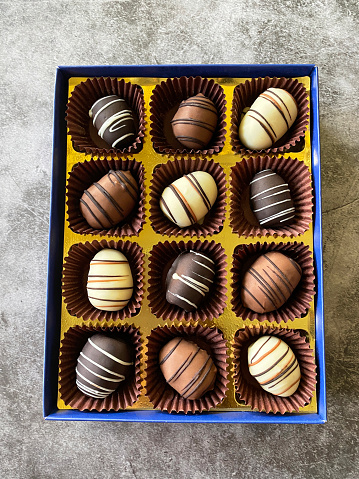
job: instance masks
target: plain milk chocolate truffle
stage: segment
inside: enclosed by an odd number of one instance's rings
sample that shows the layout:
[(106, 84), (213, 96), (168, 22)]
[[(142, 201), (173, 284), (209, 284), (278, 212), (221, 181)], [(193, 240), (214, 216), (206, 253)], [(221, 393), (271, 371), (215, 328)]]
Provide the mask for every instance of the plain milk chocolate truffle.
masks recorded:
[(133, 279), (130, 266), (126, 257), (120, 252), (113, 249), (103, 249), (97, 253), (91, 261), (88, 275), (87, 286), (87, 292), (89, 301), (95, 308), (106, 311), (117, 311), (123, 309), (131, 299), (133, 291)]
[(276, 173), (269, 169), (266, 169), (256, 174), (250, 183), (250, 199), (252, 210), (261, 226), (267, 227), (272, 226), (280, 226), (290, 224), (295, 216), (295, 211), (288, 184)]
[(209, 258), (201, 253), (190, 251), (191, 252), (182, 253), (178, 256), (172, 265), (167, 275), (166, 286), (166, 300), (170, 303), (178, 306), (188, 312), (196, 310), (208, 295), (210, 288), (213, 283), (215, 272), (215, 266), (213, 261)]
[(243, 145), (250, 149), (259, 150), (269, 148), (282, 137), (293, 124), (298, 114), (298, 108), (295, 100), (291, 94), (284, 89), (274, 88), (270, 88), (262, 93), (261, 93), (244, 116), (239, 126), (239, 138)]
[(129, 171), (115, 170), (117, 171), (110, 170), (105, 176), (85, 190), (80, 200), (80, 209), (83, 216), (89, 225), (96, 229), (108, 229), (126, 219), (133, 209), (138, 199), (138, 184)]
[(192, 342), (177, 337), (168, 342), (161, 350), (159, 356), (160, 368), (167, 383), (181, 395), (184, 399), (198, 399), (208, 391), (213, 389), (216, 378), (217, 369), (208, 353)]
[(250, 373), (264, 390), (276, 396), (287, 397), (291, 396), (297, 389), (300, 383), (301, 375), (299, 364), (292, 350), (284, 341), (277, 337), (273, 336), (262, 336), (248, 348), (248, 364)]
[(197, 171), (188, 174), (174, 181), (172, 184), (165, 188), (160, 199), (160, 207), (165, 216), (180, 227), (186, 227), (194, 224), (200, 222), (209, 211), (215, 202), (218, 194), (218, 189), (215, 181), (209, 173), (202, 171)]
[(99, 136), (113, 148), (123, 148), (128, 146), (134, 142), (136, 137), (136, 129), (135, 120), (133, 112), (124, 99), (122, 99), (115, 95), (109, 95), (98, 100), (93, 104), (89, 112), (90, 119), (92, 117), (93, 124), (97, 130)]
[(293, 260), (289, 257), (279, 252), (268, 252), (260, 256), (245, 273), (242, 281), (241, 296), (242, 304), (246, 307), (258, 313), (264, 313), (273, 311), (278, 309), (286, 302), (301, 279), (302, 271), (300, 266)]
[(76, 371), (76, 384), (79, 390), (84, 394), (91, 397), (99, 399), (105, 398), (116, 390), (121, 382), (125, 380), (132, 371), (133, 362), (132, 358), (133, 352), (130, 346), (122, 340), (108, 337), (102, 334), (96, 334), (89, 338), (78, 357)]
[(201, 93), (191, 97), (186, 100), (182, 101), (176, 113), (171, 121), (173, 132), (179, 142), (188, 148), (199, 150), (205, 148), (210, 141), (216, 128), (218, 119), (217, 110), (212, 101)]

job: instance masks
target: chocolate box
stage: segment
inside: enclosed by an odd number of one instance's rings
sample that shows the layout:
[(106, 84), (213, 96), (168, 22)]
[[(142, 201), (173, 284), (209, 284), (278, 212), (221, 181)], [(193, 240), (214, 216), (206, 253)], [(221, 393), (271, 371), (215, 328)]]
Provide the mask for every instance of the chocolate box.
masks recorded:
[[(122, 66), (61, 66), (57, 68), (55, 90), (51, 205), (49, 243), (44, 375), (43, 411), (45, 419), (58, 420), (82, 420), (160, 422), (235, 423), (322, 423), (326, 421), (325, 363), (324, 340), (322, 250), (320, 162), (318, 70), (315, 65), (190, 65)], [(207, 239), (222, 243), (227, 257), (227, 274), (226, 278), (227, 302), (223, 314), (202, 324), (217, 328), (223, 332), (227, 342), (229, 382), (227, 395), (223, 402), (210, 411), (193, 414), (169, 413), (155, 410), (145, 395), (146, 377), (146, 339), (152, 330), (160, 326), (170, 326), (174, 322), (156, 317), (149, 308), (148, 294), (149, 262), (152, 246), (167, 241), (196, 241), (200, 237), (163, 236), (153, 230), (150, 220), (150, 184), (154, 168), (175, 158), (174, 154), (155, 151), (152, 145), (150, 111), (150, 100), (154, 87), (169, 78), (184, 76), (213, 79), (222, 86), (226, 100), (226, 134), (223, 149), (205, 157), (222, 165), (229, 185), (231, 167), (241, 160), (241, 155), (231, 147), (231, 111), (234, 87), (248, 79), (261, 77), (296, 78), (306, 86), (310, 102), (310, 123), (304, 138), (304, 144), (296, 150), (278, 152), (277, 156), (296, 158), (305, 162), (311, 171), (314, 203), (312, 221), (309, 230), (295, 238), (270, 236), (244, 238), (232, 232), (230, 224), (230, 201), (228, 192), (223, 230), (209, 237), (201, 237), (202, 242)], [(145, 222), (138, 236), (106, 237), (106, 240), (128, 240), (136, 242), (144, 249), (144, 288), (140, 311), (134, 315), (113, 322), (107, 326), (120, 326), (126, 323), (132, 324), (140, 330), (143, 347), (141, 361), (142, 392), (133, 406), (118, 412), (80, 411), (65, 405), (59, 392), (59, 360), (60, 342), (70, 327), (96, 324), (73, 315), (67, 310), (62, 294), (62, 277), (64, 260), (71, 245), (100, 240), (104, 237), (75, 233), (70, 229), (67, 219), (66, 190), (69, 173), (75, 164), (91, 160), (91, 155), (74, 150), (66, 125), (66, 106), (72, 91), (81, 82), (93, 77), (107, 77), (123, 79), (141, 86), (144, 92), (145, 110), (145, 129), (142, 150), (119, 156), (137, 160), (142, 163), (145, 171)], [(247, 245), (258, 242), (262, 243), (301, 242), (308, 245), (313, 254), (315, 283), (315, 295), (305, 316), (278, 325), (283, 328), (291, 328), (303, 332), (315, 354), (317, 377), (316, 391), (310, 402), (297, 413), (286, 413), (282, 415), (252, 411), (236, 397), (233, 376), (233, 339), (237, 331), (247, 326), (259, 326), (258, 321), (236, 317), (232, 307), (232, 256), (236, 247), (242, 244)], [(189, 156), (181, 153), (176, 158)]]

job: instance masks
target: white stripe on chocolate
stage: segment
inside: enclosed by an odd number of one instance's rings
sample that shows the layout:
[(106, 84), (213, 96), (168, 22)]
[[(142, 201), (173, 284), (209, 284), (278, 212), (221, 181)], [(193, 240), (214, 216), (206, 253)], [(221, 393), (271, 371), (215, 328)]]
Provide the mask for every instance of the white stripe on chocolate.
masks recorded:
[(129, 366), (133, 364), (133, 362), (126, 362), (114, 356), (108, 352), (101, 348), (92, 341), (90, 337), (88, 340), (91, 345), (96, 349), (114, 361), (122, 365)]
[[(267, 177), (275, 175), (277, 173), (272, 172), (272, 173), (256, 178), (249, 183), (252, 184), (257, 181), (261, 180)], [(270, 171), (268, 170), (262, 170), (265, 171)]]
[[(93, 125), (95, 125), (95, 122), (99, 114), (111, 105), (118, 102), (125, 102), (123, 101), (125, 100), (116, 98), (116, 99), (108, 103), (107, 103), (102, 107), (99, 110), (95, 115), (93, 118)], [(101, 100), (105, 100), (102, 98), (99, 100), (93, 105), (91, 110), (93, 110), (94, 106)], [(104, 98), (109, 98), (111, 97), (111, 96), (107, 97)], [(112, 117), (108, 118), (111, 119)]]
[(254, 212), (258, 212), (275, 206), (289, 201), (290, 203), (291, 199), (289, 199), (291, 198), (287, 199), (274, 203), (271, 204), (261, 208), (254, 210), (252, 211)]
[(185, 298), (184, 297), (177, 294), (173, 293), (169, 290), (167, 291), (172, 295), (185, 302), (191, 305), (192, 306), (196, 309), (197, 309), (197, 305), (196, 305), (188, 300), (189, 299)]
[[(124, 380), (125, 378), (125, 376), (121, 375), (121, 377), (115, 378), (114, 378), (103, 376), (95, 372), (90, 368), (85, 365), (79, 358), (78, 360), (78, 364), (79, 364), (93, 375), (103, 380), (110, 382), (120, 382)], [(116, 374), (114, 373), (110, 372), (112, 373), (110, 374)]]
[(193, 279), (191, 277), (184, 275), (181, 276), (176, 273), (175, 272), (172, 276), (173, 280), (178, 280), (189, 286), (191, 288), (197, 291), (205, 297), (205, 293), (209, 291), (209, 287), (202, 283)]
[(295, 211), (295, 208), (294, 207), (287, 209), (276, 214), (259, 221), (261, 225), (268, 222), (274, 219), (280, 218), (282, 216), (286, 215)]
[(120, 377), (124, 377), (124, 376), (114, 371), (108, 369), (101, 365), (97, 363), (93, 360), (87, 356), (81, 351), (80, 354), (85, 360), (91, 363), (97, 367), (115, 376)]
[(267, 192), (277, 188), (281, 187), (285, 185), (285, 186), (289, 186), (286, 184), (280, 184), (264, 190), (249, 198), (252, 200), (257, 197)]

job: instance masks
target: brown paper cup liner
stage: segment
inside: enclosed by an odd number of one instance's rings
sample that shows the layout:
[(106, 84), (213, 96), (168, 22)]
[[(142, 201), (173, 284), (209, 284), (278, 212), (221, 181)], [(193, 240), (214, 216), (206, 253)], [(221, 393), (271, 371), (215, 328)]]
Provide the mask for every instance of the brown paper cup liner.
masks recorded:
[[(198, 325), (185, 327), (181, 326), (177, 327), (173, 326), (154, 329), (148, 337), (147, 365), (146, 370), (147, 374), (146, 395), (156, 409), (163, 411), (171, 412), (198, 413), (215, 407), (222, 402), (226, 394), (228, 381), (226, 342), (222, 334), (218, 329), (214, 329)], [(200, 398), (195, 400), (185, 399), (170, 386), (165, 380), (159, 365), (159, 352), (164, 345), (173, 338), (180, 336), (187, 340), (195, 343), (201, 348), (207, 351), (210, 355), (217, 369), (217, 374), (215, 384), (212, 390), (207, 392)]]
[[(200, 159), (187, 159), (181, 158), (159, 165), (154, 170), (153, 176), (150, 189), (150, 222), (155, 232), (163, 235), (186, 236), (208, 236), (218, 233), (222, 230), (225, 217), (226, 197), (226, 178), (222, 167), (217, 163), (212, 160)], [(183, 228), (181, 228), (167, 218), (163, 213), (159, 205), (160, 199), (164, 189), (177, 179), (184, 175), (196, 171), (204, 171), (212, 175), (216, 183), (218, 190), (218, 195), (215, 203), (199, 225), (199, 223)]]
[[(237, 316), (243, 319), (266, 321), (279, 323), (282, 321), (287, 322), (296, 318), (304, 317), (307, 313), (311, 302), (315, 293), (313, 260), (312, 253), (307, 246), (302, 243), (266, 243), (260, 244), (258, 241), (256, 244), (240, 245), (235, 248), (233, 256), (233, 266), (231, 270), (232, 276), (232, 285), (233, 296), (231, 301), (233, 310)], [(302, 276), (299, 283), (288, 300), (277, 310), (266, 313), (257, 313), (248, 308), (244, 307), (241, 301), (241, 290), (242, 280), (245, 273), (254, 261), (261, 255), (270, 251), (277, 251), (282, 253), (291, 258), (299, 264), (302, 270)]]
[[(76, 326), (70, 329), (65, 333), (64, 338), (61, 342), (60, 353), (60, 370), (59, 374), (60, 396), (65, 404), (81, 411), (85, 410), (108, 411), (125, 409), (135, 403), (140, 393), (141, 386), (140, 369), (141, 345), (141, 336), (139, 330), (132, 325), (126, 325), (120, 327), (102, 328), (99, 326)], [(132, 374), (121, 383), (116, 391), (103, 399), (98, 399), (87, 396), (80, 391), (76, 385), (76, 367), (78, 357), (88, 338), (97, 333), (101, 333), (113, 337), (118, 337), (133, 345), (135, 352), (135, 359)]]
[[(211, 320), (218, 317), (223, 313), (226, 302), (226, 255), (222, 246), (214, 241), (203, 241), (198, 240), (195, 242), (190, 241), (186, 243), (184, 241), (159, 243), (153, 247), (149, 259), (149, 281), (148, 296), (150, 311), (158, 318), (163, 318), (164, 320), (195, 321), (200, 321)], [(166, 301), (166, 280), (167, 274), (172, 264), (180, 253), (191, 250), (199, 251), (207, 256), (214, 261), (216, 269), (214, 281), (207, 296), (197, 310), (190, 312), (186, 312), (181, 308)]]
[[(307, 231), (312, 220), (312, 212), (313, 200), (311, 180), (311, 176), (308, 168), (303, 162), (296, 159), (280, 157), (259, 156), (243, 159), (231, 168), (231, 178), (230, 182), (231, 198), (231, 203), (230, 224), (234, 233), (244, 237), (272, 235), (297, 237)], [(295, 208), (295, 217), (292, 224), (274, 228), (261, 226), (255, 217), (251, 209), (249, 196), (250, 184), (255, 174), (266, 169), (270, 169), (281, 176), (285, 182), (289, 185), (290, 192)]]
[[(234, 355), (234, 380), (235, 384), (236, 398), (243, 401), (253, 410), (255, 409), (261, 412), (282, 414), (286, 413), (297, 412), (303, 407), (310, 402), (316, 387), (316, 368), (313, 351), (300, 332), (290, 329), (271, 328), (262, 326), (258, 327), (247, 327), (236, 332), (233, 345)], [(281, 397), (273, 395), (265, 391), (251, 375), (249, 372), (247, 355), (248, 353), (248, 347), (263, 335), (273, 335), (283, 340), (291, 348), (297, 359), (301, 370), (301, 380), (298, 388), (292, 396), (288, 397)]]
[[(144, 181), (144, 168), (141, 162), (130, 159), (92, 159), (89, 161), (78, 163), (74, 166), (69, 176), (67, 188), (67, 200), (68, 212), (67, 220), (72, 231), (79, 234), (85, 234), (105, 236), (138, 236), (141, 230), (145, 220), (144, 207), (144, 198), (145, 194)], [(139, 196), (137, 204), (129, 216), (122, 222), (110, 229), (95, 229), (90, 226), (81, 214), (80, 205), (80, 200), (84, 191), (107, 174), (111, 170), (117, 170), (130, 171), (137, 183), (139, 188)]]
[[(291, 78), (275, 78), (266, 77), (249, 80), (235, 87), (231, 113), (231, 144), (234, 151), (242, 155), (257, 153), (271, 153), (282, 152), (296, 146), (304, 136), (309, 124), (309, 104), (308, 95), (303, 84)], [(272, 147), (264, 150), (257, 151), (248, 149), (240, 142), (238, 130), (242, 117), (242, 113), (244, 108), (250, 107), (259, 95), (270, 87), (281, 88), (287, 90), (295, 98), (298, 108), (298, 114), (294, 123), (285, 135), (280, 138)]]
[[(225, 140), (226, 126), (225, 120), (226, 116), (226, 102), (223, 88), (212, 80), (200, 77), (182, 77), (164, 80), (154, 88), (150, 101), (151, 125), (151, 136), (154, 149), (160, 153), (171, 155), (184, 154), (188, 153), (193, 154), (212, 155), (221, 151), (224, 145)], [(196, 150), (187, 148), (178, 141), (174, 136), (170, 122), (182, 101), (198, 94), (202, 93), (213, 102), (217, 109), (218, 115), (218, 120), (217, 127), (208, 146), (202, 150)]]
[[(71, 246), (67, 256), (64, 261), (62, 283), (62, 292), (66, 306), (70, 314), (79, 318), (81, 317), (85, 320), (112, 321), (120, 320), (137, 315), (140, 311), (143, 294), (143, 254), (142, 249), (137, 243), (129, 241), (113, 241), (101, 240), (101, 242), (97, 241), (76, 244)], [(88, 299), (86, 285), (90, 262), (97, 252), (106, 248), (116, 249), (125, 255), (129, 262), (133, 278), (134, 285), (132, 297), (126, 307), (118, 311), (103, 311), (92, 306)]]
[[(133, 154), (141, 151), (143, 140), (145, 133), (145, 108), (143, 92), (142, 88), (138, 85), (113, 78), (105, 78), (101, 77), (86, 80), (75, 87), (67, 105), (66, 118), (68, 130), (74, 149), (80, 152), (84, 152), (93, 156), (101, 156), (114, 157), (125, 154)], [(114, 149), (98, 136), (97, 132), (89, 116), (89, 111), (94, 103), (101, 98), (112, 94), (116, 95), (125, 100), (133, 111), (138, 132), (135, 140), (132, 145), (123, 149)]]

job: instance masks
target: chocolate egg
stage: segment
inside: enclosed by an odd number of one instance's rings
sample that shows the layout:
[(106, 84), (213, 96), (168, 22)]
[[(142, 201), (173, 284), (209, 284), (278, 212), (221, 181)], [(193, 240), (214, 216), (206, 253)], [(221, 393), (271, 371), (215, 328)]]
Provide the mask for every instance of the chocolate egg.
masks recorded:
[(205, 299), (209, 292), (210, 288), (213, 283), (215, 272), (215, 266), (213, 261), (204, 254), (193, 251), (181, 253), (174, 262), (167, 275), (166, 286), (166, 300), (170, 303), (178, 306), (188, 312), (196, 310), (201, 303)]
[(176, 113), (171, 121), (173, 132), (179, 142), (188, 148), (197, 150), (205, 148), (210, 141), (216, 128), (218, 119), (217, 110), (212, 101), (201, 93), (191, 97), (186, 100), (182, 101)]
[(96, 334), (88, 339), (77, 360), (76, 375), (76, 384), (79, 390), (84, 394), (91, 397), (101, 399), (106, 397), (115, 391), (121, 382), (125, 380), (132, 371), (133, 361), (132, 357), (133, 352), (130, 346), (122, 340), (108, 337), (102, 334)]
[(217, 369), (208, 353), (192, 342), (177, 337), (168, 342), (161, 350), (159, 356), (160, 368), (165, 378), (166, 382), (178, 392), (184, 399), (198, 399), (208, 391), (213, 389), (216, 378)]
[(97, 229), (107, 229), (126, 219), (133, 209), (138, 200), (138, 184), (129, 171), (115, 170), (117, 171), (110, 170), (105, 176), (85, 190), (80, 200), (80, 209), (83, 216), (89, 225)]
[(284, 341), (277, 337), (273, 336), (262, 336), (248, 348), (248, 364), (250, 373), (264, 390), (276, 396), (287, 397), (291, 396), (297, 389), (300, 383), (301, 375), (299, 364), (292, 350)]
[(215, 202), (218, 194), (217, 186), (215, 181), (209, 173), (202, 171), (197, 171), (188, 174), (176, 180), (169, 186), (165, 188), (160, 199), (160, 207), (167, 218), (180, 227), (186, 227), (201, 221), (211, 208)]
[(87, 286), (88, 299), (95, 308), (106, 311), (117, 311), (122, 309), (127, 305), (131, 298), (133, 291), (133, 279), (128, 260), (121, 252), (113, 249), (103, 249), (97, 253), (91, 261), (88, 275)]
[(302, 272), (301, 267), (293, 260), (289, 257), (279, 252), (268, 252), (260, 256), (245, 273), (242, 281), (241, 296), (242, 304), (246, 307), (258, 313), (265, 313), (279, 309), (288, 299), (299, 282), (301, 278)]
[(123, 148), (128, 146), (134, 142), (136, 137), (136, 130), (135, 119), (132, 111), (124, 99), (122, 99), (115, 95), (109, 95), (98, 100), (93, 104), (89, 112), (89, 116), (93, 119), (93, 124), (97, 130), (100, 137), (113, 148)]
[(274, 88), (270, 88), (262, 93), (261, 93), (244, 116), (239, 126), (239, 138), (243, 145), (254, 150), (259, 150), (269, 148), (283, 136), (292, 125), (297, 117), (298, 111), (296, 102), (292, 95), (284, 89)]
[(250, 183), (250, 199), (253, 212), (261, 226), (267, 227), (272, 226), (281, 226), (290, 224), (295, 216), (295, 209), (292, 201), (288, 184), (276, 173), (269, 169), (266, 169), (256, 174)]

